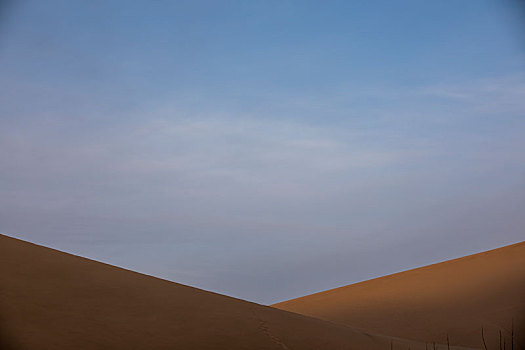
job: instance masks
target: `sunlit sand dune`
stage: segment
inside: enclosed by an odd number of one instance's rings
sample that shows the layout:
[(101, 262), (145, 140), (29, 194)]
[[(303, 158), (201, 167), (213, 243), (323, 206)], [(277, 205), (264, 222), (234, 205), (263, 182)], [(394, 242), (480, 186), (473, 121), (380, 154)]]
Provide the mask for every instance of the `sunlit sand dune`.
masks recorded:
[[(73, 349), (77, 350), (88, 349), (171, 349), (290, 349), (354, 349), (389, 350), (392, 340), (332, 323), (205, 291), (115, 267), (0, 235), (0, 346), (4, 349)], [(425, 344), (395, 339), (392, 344), (396, 349), (425, 349)], [(443, 350), (447, 347), (443, 345), (437, 348)]]
[(466, 346), (484, 348), (480, 330), (484, 327), (484, 335), (488, 349), (500, 350), (500, 329), (502, 346), (504, 341), (506, 350), (512, 349), (512, 329), (514, 329), (514, 349), (525, 349), (525, 242), (501, 248), (391, 275), (318, 293), (272, 305), (275, 307), (355, 327), (366, 329), (370, 332), (430, 342), (445, 342), (448, 333), (451, 343)]

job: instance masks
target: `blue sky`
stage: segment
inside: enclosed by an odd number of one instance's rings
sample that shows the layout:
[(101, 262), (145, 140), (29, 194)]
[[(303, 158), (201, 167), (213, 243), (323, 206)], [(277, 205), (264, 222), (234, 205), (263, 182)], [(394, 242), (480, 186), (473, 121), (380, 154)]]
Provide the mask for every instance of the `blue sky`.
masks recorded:
[(25, 1), (3, 6), (0, 35), (0, 232), (176, 281), (259, 302), (269, 303), (523, 240), (525, 197), (524, 165), (525, 89), (523, 12), (513, 1), (377, 1)]

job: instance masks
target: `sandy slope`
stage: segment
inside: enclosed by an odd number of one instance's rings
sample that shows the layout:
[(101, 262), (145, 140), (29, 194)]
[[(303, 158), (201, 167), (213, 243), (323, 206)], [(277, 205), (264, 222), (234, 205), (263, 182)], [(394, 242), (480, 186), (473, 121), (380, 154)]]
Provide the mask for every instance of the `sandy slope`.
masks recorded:
[(507, 350), (510, 349), (511, 325), (514, 318), (515, 342), (514, 349), (525, 349), (525, 242), (502, 248), (399, 273), (318, 293), (272, 305), (278, 308), (365, 329), (371, 332), (424, 341), (444, 341), (448, 332), (452, 344), (476, 347), (482, 347), (480, 331), (484, 326), (489, 349), (499, 349), (499, 329), (503, 330)]
[[(390, 339), (372, 335), (343, 326), (185, 286), (122, 269), (0, 235), (0, 348), (5, 349), (80, 349), (156, 349), (200, 349), (281, 349), (299, 350), (304, 349), (369, 349), (373, 350), (390, 349)], [(397, 349), (425, 349), (423, 344), (396, 340), (393, 346)]]

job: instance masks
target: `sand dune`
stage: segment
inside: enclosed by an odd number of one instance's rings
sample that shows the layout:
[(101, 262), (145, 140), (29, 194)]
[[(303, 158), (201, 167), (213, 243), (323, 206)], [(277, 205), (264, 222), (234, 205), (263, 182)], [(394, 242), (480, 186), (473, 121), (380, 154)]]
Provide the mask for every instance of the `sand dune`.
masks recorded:
[(525, 242), (502, 248), (403, 272), (322, 292), (272, 305), (278, 308), (364, 329), (375, 333), (425, 341), (444, 342), (448, 333), (451, 343), (466, 346), (482, 348), (481, 330), (483, 326), (489, 349), (499, 349), (499, 330), (501, 330), (507, 349), (512, 349), (510, 343), (513, 322), (515, 338), (514, 349), (525, 349)]
[[(310, 349), (356, 349), (389, 350), (391, 338), (376, 336), (344, 326), (205, 291), (115, 267), (0, 235), (0, 344), (3, 349), (80, 349), (156, 349), (200, 349), (287, 349), (291, 350)], [(425, 349), (425, 344), (394, 339), (394, 349)]]

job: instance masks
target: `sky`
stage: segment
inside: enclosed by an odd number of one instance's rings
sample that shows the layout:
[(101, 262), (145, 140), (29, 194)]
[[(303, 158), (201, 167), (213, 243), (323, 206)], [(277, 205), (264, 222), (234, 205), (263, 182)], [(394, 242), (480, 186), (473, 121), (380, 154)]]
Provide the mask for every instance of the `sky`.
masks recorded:
[(31, 0), (4, 2), (0, 12), (0, 233), (192, 286), (267, 304), (525, 240), (525, 13), (518, 1), (475, 0), (275, 1), (105, 1)]

